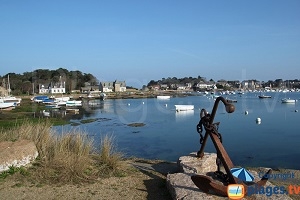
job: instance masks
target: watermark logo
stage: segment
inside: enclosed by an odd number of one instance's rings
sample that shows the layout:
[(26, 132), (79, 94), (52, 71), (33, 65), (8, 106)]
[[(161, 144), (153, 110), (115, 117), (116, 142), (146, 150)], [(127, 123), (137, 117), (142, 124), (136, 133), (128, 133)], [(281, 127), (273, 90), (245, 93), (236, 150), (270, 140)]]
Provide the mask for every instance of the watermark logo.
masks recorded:
[(238, 184), (230, 184), (229, 186), (228, 184), (227, 190), (227, 194), (229, 198), (233, 200), (238, 199), (242, 199), (245, 195), (245, 190), (244, 185)]
[(295, 176), (294, 172), (285, 173), (267, 174), (262, 173), (264, 172), (260, 172), (258, 173), (259, 177), (260, 178), (264, 178), (276, 180), (277, 179), (281, 179), (285, 180), (287, 179), (291, 179), (295, 178)]

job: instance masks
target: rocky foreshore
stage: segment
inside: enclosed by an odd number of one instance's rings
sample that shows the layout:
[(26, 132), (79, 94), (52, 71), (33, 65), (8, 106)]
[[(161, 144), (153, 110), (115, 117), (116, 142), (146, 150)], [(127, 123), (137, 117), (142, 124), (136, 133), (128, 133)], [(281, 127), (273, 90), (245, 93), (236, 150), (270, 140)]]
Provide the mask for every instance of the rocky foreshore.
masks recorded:
[[(175, 200), (194, 199), (228, 199), (228, 197), (219, 196), (212, 193), (204, 193), (192, 182), (191, 177), (193, 175), (205, 175), (215, 179), (213, 172), (217, 170), (215, 153), (206, 153), (202, 159), (197, 158), (195, 152), (188, 155), (182, 156), (178, 159), (177, 166), (175, 164), (162, 161), (150, 161), (145, 160), (141, 162), (137, 161), (130, 162), (135, 168), (139, 170), (136, 175), (133, 174), (131, 178), (141, 177), (137, 181), (146, 183), (147, 197), (154, 197), (153, 191), (156, 191), (156, 181), (162, 181), (166, 178), (166, 186), (170, 195), (163, 194), (159, 199), (167, 199), (171, 198)], [(0, 143), (1, 156), (0, 163), (0, 168), (6, 170), (9, 165), (20, 166), (24, 166), (29, 164), (36, 158), (37, 154), (35, 146), (29, 141), (18, 141), (16, 142), (6, 142)], [(265, 188), (272, 188), (272, 191), (265, 190), (264, 193), (251, 195), (250, 199), (279, 199), (283, 200), (288, 199), (299, 199), (299, 195), (276, 194), (276, 191), (272, 193), (274, 188), (285, 187), (288, 191), (288, 186), (291, 185), (298, 187), (300, 184), (300, 174), (299, 170), (287, 170), (293, 173), (293, 179), (278, 179), (272, 182), (268, 181)], [(258, 173), (261, 171), (267, 171), (267, 168), (259, 167), (261, 168), (249, 169), (256, 181), (260, 179)], [(119, 190), (125, 191), (127, 186), (123, 184), (116, 184), (120, 186)], [(5, 191), (6, 187), (4, 183), (0, 188), (0, 193)], [(24, 186), (22, 192), (24, 196), (28, 188)], [(59, 192), (59, 189), (53, 186), (48, 188)], [(11, 188), (9, 191), (14, 192), (19, 191), (18, 187), (15, 190)], [(77, 196), (83, 193), (77, 194), (73, 192), (72, 198)], [(97, 197), (102, 197), (103, 193), (99, 193), (99, 196), (90, 199), (97, 199)], [(102, 188), (101, 184), (94, 184), (93, 187), (97, 186)], [(279, 172), (277, 171), (274, 173), (286, 173), (284, 170)], [(119, 177), (120, 181), (124, 181), (126, 180)], [(130, 183), (130, 176), (126, 178), (127, 179)], [(153, 185), (148, 182), (152, 179)], [(31, 186), (30, 187), (30, 191), (35, 189)], [(72, 188), (69, 184), (66, 188)], [(137, 199), (145, 199), (147, 198), (141, 197)], [(130, 190), (134, 191), (136, 189), (132, 188)], [(108, 197), (105, 199), (114, 199), (109, 197)], [(249, 199), (249, 197), (246, 197), (242, 199)], [(111, 195), (112, 198), (117, 196)], [(110, 188), (109, 192), (113, 192)], [(140, 175), (142, 171), (143, 176)], [(84, 187), (90, 188), (91, 187), (85, 186)]]

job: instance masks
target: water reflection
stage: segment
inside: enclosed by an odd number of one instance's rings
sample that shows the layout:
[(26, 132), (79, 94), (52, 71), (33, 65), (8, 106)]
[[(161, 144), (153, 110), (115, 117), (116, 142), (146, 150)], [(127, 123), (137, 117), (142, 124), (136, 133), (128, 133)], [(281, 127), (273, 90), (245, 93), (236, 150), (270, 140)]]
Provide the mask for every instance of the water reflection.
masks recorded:
[(187, 120), (189, 118), (193, 117), (194, 115), (194, 110), (188, 110), (184, 111), (175, 111), (175, 113), (176, 121), (180, 121)]

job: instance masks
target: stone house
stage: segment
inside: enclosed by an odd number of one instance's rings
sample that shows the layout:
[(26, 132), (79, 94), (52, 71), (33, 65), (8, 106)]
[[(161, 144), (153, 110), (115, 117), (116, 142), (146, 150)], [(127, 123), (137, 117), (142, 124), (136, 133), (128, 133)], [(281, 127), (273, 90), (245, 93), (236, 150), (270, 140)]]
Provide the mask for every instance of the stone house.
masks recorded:
[(105, 81), (107, 82), (100, 82), (99, 86), (99, 90), (103, 92), (113, 92), (114, 90), (114, 82), (110, 81), (111, 82)]
[(125, 92), (126, 90), (126, 82), (124, 81), (116, 81), (118, 80), (114, 81), (114, 82), (112, 81), (100, 82), (99, 86), (99, 90), (103, 92)]
[(114, 83), (114, 91), (117, 92), (125, 92), (126, 90), (126, 85), (125, 81), (117, 81), (117, 79)]
[(91, 91), (99, 91), (99, 86), (98, 85), (96, 86), (89, 86), (81, 87), (80, 92), (83, 93), (89, 93)]

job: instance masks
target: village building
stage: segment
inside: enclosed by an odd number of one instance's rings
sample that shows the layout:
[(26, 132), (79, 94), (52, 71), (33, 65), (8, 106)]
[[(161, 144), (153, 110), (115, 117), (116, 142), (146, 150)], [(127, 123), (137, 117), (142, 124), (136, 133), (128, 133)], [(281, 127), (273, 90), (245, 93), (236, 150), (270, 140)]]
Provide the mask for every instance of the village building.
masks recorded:
[(186, 89), (186, 85), (182, 84), (176, 84), (177, 90), (185, 90)]
[(117, 92), (125, 92), (126, 90), (126, 85), (125, 81), (115, 81), (114, 84), (114, 91)]
[(86, 82), (84, 87), (81, 87), (80, 90), (81, 93), (86, 93), (95, 92), (99, 92), (99, 85), (91, 85), (90, 83)]
[(117, 81), (112, 81), (100, 82), (99, 86), (99, 90), (103, 92), (125, 92), (126, 90), (126, 85), (125, 81), (119, 81), (115, 80)]
[(65, 81), (64, 83), (59, 83), (52, 85), (51, 83), (46, 87), (45, 85), (41, 84), (39, 84), (39, 94), (62, 94), (66, 93), (65, 85)]

